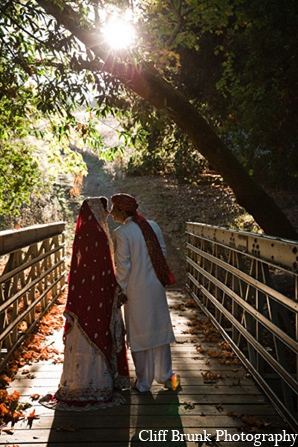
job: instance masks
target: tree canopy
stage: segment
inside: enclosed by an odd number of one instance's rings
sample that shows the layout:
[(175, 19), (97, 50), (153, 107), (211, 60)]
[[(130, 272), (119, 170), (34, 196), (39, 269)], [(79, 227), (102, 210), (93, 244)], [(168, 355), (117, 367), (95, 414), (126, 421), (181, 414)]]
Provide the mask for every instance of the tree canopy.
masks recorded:
[[(47, 119), (59, 141), (75, 132), (99, 152), (103, 150), (96, 128), (96, 118), (111, 113), (118, 117), (129, 116), (133, 126), (132, 142), (144, 135), (143, 129), (159, 128), (159, 136), (166, 129), (180, 140), (187, 151), (186, 135), (194, 151), (202, 155), (232, 188), (239, 203), (247, 209), (268, 234), (295, 238), (297, 233), (273, 201), (253, 179), (251, 174), (269, 177), (273, 180), (295, 178), (298, 172), (297, 153), (297, 127), (295, 123), (297, 104), (297, 35), (296, 31), (297, 10), (296, 1), (268, 0), (260, 1), (230, 0), (103, 1), (91, 0), (64, 1), (32, 0), (4, 0), (0, 6), (0, 112), (4, 117), (8, 114), (10, 123), (0, 129), (2, 139), (9, 125), (15, 131), (15, 119), (22, 119), (22, 131), (14, 135), (15, 140), (27, 134), (44, 135), (45, 129), (40, 124), (40, 119)], [(138, 37), (130, 48), (110, 49), (104, 33), (104, 25), (114, 14), (120, 16), (128, 11)], [(79, 106), (89, 109), (88, 119), (80, 122), (75, 112)], [(0, 150), (5, 154), (4, 145), (0, 142)], [(32, 172), (36, 172), (33, 161)]]

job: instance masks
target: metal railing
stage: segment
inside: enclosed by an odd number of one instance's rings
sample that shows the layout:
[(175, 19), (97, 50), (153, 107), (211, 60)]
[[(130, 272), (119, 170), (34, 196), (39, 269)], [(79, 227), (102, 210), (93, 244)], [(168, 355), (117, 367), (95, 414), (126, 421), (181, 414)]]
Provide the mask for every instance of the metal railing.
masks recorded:
[(187, 222), (187, 287), (191, 295), (200, 307), (221, 333), (267, 395), (278, 412), (297, 433), (298, 425), (297, 419), (298, 393), (298, 242), (238, 231), (197, 223)]
[(18, 230), (0, 231), (0, 347), (1, 351), (0, 362), (0, 372), (16, 348), (20, 346), (42, 317), (54, 303), (65, 286), (65, 245), (64, 236), (65, 222), (60, 222), (51, 224), (32, 226)]

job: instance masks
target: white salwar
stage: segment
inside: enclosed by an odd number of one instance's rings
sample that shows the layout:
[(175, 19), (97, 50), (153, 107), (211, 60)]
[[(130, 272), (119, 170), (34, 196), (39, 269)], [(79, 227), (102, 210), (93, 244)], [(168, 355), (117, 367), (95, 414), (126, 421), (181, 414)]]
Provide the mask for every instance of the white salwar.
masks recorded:
[(154, 380), (159, 383), (164, 384), (173, 377), (170, 344), (164, 345), (144, 351), (140, 351), (132, 352), (132, 356), (135, 366), (136, 374), (137, 378), (134, 386), (141, 392), (149, 391)]
[[(165, 290), (155, 273), (142, 232), (139, 226), (129, 217), (123, 224), (114, 231), (116, 278), (118, 283), (128, 299), (124, 307), (124, 315), (126, 327), (128, 344), (131, 349), (136, 370), (137, 380), (136, 386), (141, 391), (149, 390), (154, 379), (163, 384), (173, 376), (170, 349), (170, 343), (175, 341)], [(148, 221), (156, 234), (165, 257), (166, 254), (166, 246), (159, 226), (153, 221)]]

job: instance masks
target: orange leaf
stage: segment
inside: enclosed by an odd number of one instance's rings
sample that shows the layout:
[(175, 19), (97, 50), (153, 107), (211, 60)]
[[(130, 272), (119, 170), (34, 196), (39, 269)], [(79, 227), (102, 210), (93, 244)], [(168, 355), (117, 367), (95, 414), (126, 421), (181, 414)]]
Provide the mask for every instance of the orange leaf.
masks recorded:
[(11, 402), (17, 402), (19, 400), (20, 394), (18, 391), (14, 391), (12, 394), (7, 397), (7, 400)]
[(29, 415), (27, 419), (37, 419), (40, 417), (36, 415), (35, 414), (35, 410), (36, 412), (35, 408)]
[(0, 402), (5, 402), (6, 399), (8, 395), (8, 392), (5, 390), (0, 390)]
[(5, 386), (6, 384), (7, 386), (7, 383), (11, 382), (11, 380), (8, 376), (4, 375), (1, 375), (0, 378), (0, 383)]
[(28, 424), (28, 425), (31, 429), (33, 422), (33, 420), (38, 419), (39, 419), (39, 416), (35, 414), (35, 408), (29, 415), (27, 418)]
[(4, 416), (9, 413), (9, 411), (3, 402), (1, 405), (0, 403), (0, 416)]

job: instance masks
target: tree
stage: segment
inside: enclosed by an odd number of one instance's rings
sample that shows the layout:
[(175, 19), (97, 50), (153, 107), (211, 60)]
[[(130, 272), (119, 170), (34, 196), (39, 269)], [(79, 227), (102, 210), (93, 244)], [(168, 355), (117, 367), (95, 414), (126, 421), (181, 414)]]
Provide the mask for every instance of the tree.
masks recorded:
[(295, 0), (286, 1), (282, 0), (252, 0), (248, 2), (234, 2), (235, 8), (228, 25), (220, 29), (221, 34), (212, 40), (217, 44), (216, 51), (222, 63), (222, 73), (216, 84), (219, 90), (226, 98), (224, 123), (225, 132), (230, 134), (229, 140), (248, 169), (276, 184), (282, 184), (298, 176), (298, 130), (294, 120), (297, 115), (298, 95), (297, 77), (298, 63), (297, 59), (298, 39), (296, 29), (298, 10)]
[[(255, 219), (266, 233), (270, 235), (296, 239), (297, 235), (296, 231), (272, 199), (265, 192), (258, 183), (254, 181), (231, 151), (219, 137), (215, 131), (200, 114), (198, 108), (183, 93), (183, 89), (178, 89), (164, 78), (161, 72), (153, 65), (154, 53), (148, 53), (146, 48), (142, 55), (146, 60), (142, 63), (136, 59), (136, 54), (119, 54), (111, 52), (106, 45), (100, 38), (100, 23), (89, 20), (91, 8), (86, 15), (86, 7), (98, 2), (75, 2), (39, 0), (27, 2), (36, 13), (36, 3), (44, 10), (49, 17), (55, 18), (55, 32), (51, 31), (50, 26), (51, 22), (48, 17), (45, 27), (49, 37), (55, 38), (59, 36), (58, 42), (62, 46), (63, 39), (67, 39), (69, 46), (75, 36), (77, 46), (83, 56), (83, 48), (77, 44), (79, 42), (85, 46), (86, 50), (84, 57), (78, 58), (73, 54), (66, 67), (75, 66), (78, 72), (89, 72), (89, 81), (93, 80), (104, 96), (108, 84), (112, 84), (119, 89), (123, 88), (139, 96), (152, 106), (162, 111), (182, 129), (192, 141), (195, 147), (232, 188), (239, 204), (243, 206)], [(181, 11), (181, 5), (188, 10), (188, 16), (192, 17), (197, 14), (198, 1), (178, 2), (140, 2), (139, 7), (147, 10), (148, 18), (154, 5), (157, 9), (151, 12), (161, 18), (161, 30), (164, 24), (163, 20), (170, 6), (174, 5), (179, 18), (183, 21), (184, 17)], [(127, 103), (114, 101), (112, 105), (127, 108)], [(219, 0), (215, 3), (228, 7), (229, 1)], [(110, 5), (116, 4), (124, 6), (131, 2), (109, 2)], [(224, 21), (228, 16), (224, 9), (219, 16)], [(178, 19), (175, 31), (179, 36), (181, 25)], [(187, 38), (187, 44), (195, 46), (195, 42), (191, 42), (192, 34)], [(63, 60), (59, 69), (65, 72)], [(101, 7), (107, 7), (107, 2), (100, 2)], [(67, 100), (62, 97), (62, 103), (67, 106)], [(174, 72), (177, 66), (173, 61)], [(104, 78), (104, 88), (101, 82)], [(157, 35), (160, 31), (155, 29)], [(148, 20), (144, 26), (148, 26)], [(46, 41), (42, 44), (46, 47)]]

